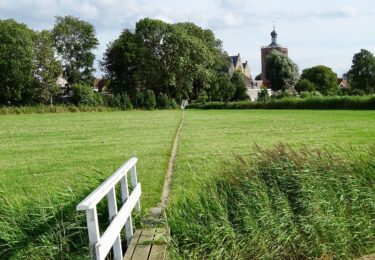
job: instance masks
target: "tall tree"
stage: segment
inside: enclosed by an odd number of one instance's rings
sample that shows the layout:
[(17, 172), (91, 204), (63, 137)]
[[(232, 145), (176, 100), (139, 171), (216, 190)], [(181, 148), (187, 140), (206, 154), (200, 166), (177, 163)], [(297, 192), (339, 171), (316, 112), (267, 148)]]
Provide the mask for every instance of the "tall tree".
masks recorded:
[(35, 66), (34, 75), (35, 79), (34, 90), (34, 100), (39, 103), (49, 103), (52, 105), (54, 99), (58, 93), (59, 90), (56, 84), (56, 80), (62, 74), (61, 63), (55, 58), (54, 43), (53, 38), (51, 32), (44, 30), (36, 33), (35, 42)]
[(138, 60), (141, 53), (140, 49), (141, 47), (139, 42), (135, 34), (129, 30), (124, 30), (119, 37), (119, 38), (109, 44), (103, 56), (103, 60), (101, 62), (101, 66), (105, 72), (108, 79), (110, 79), (109, 91), (116, 94), (120, 94), (125, 92), (134, 99), (137, 91), (137, 73), (140, 68)]
[(373, 54), (368, 50), (362, 49), (360, 52), (355, 54), (353, 58), (353, 63), (347, 75), (352, 89), (356, 89), (361, 90), (368, 93), (375, 93), (375, 58)]
[(267, 59), (266, 78), (270, 81), (271, 89), (276, 91), (281, 90), (287, 90), (294, 87), (299, 79), (298, 67), (293, 61), (284, 54), (278, 51), (274, 50), (265, 58)]
[(25, 101), (23, 95), (30, 86), (32, 81), (34, 46), (33, 39), (34, 35), (33, 31), (23, 24), (18, 23), (11, 19), (9, 20), (0, 20), (0, 104), (19, 104)]
[(232, 76), (231, 81), (234, 86), (235, 90), (233, 98), (235, 100), (245, 100), (249, 99), (249, 97), (247, 93), (247, 89), (246, 84), (242, 76), (242, 74), (237, 71), (236, 70)]
[(92, 83), (93, 77), (95, 56), (92, 51), (98, 46), (98, 41), (95, 35), (95, 30), (94, 26), (87, 22), (71, 16), (67, 16), (63, 17), (56, 17), (56, 22), (52, 32), (54, 37), (55, 45), (62, 62), (65, 77), (70, 84), (81, 82), (88, 83)]
[[(322, 94), (325, 95), (329, 95), (336, 94), (338, 90), (338, 85), (337, 80), (338, 82), (337, 74), (333, 72), (331, 68), (321, 65), (310, 68), (304, 69), (301, 76), (301, 80), (307, 80), (313, 84), (314, 86), (314, 90), (318, 91)], [(311, 88), (311, 86), (307, 86), (306, 82), (304, 81), (305, 82), (300, 84), (297, 86), (301, 87), (301, 84), (306, 87)]]
[(125, 90), (132, 97), (130, 89), (135, 89), (139, 91), (150, 89), (157, 93), (165, 93), (168, 97), (172, 97), (177, 99), (197, 97), (202, 90), (208, 90), (214, 82), (217, 69), (222, 67), (228, 56), (222, 50), (221, 43), (210, 30), (205, 30), (191, 23), (169, 24), (162, 21), (147, 18), (141, 20), (137, 23), (135, 33), (125, 30), (117, 40), (110, 44), (104, 56), (102, 63), (107, 75), (111, 80), (113, 89), (120, 93)]

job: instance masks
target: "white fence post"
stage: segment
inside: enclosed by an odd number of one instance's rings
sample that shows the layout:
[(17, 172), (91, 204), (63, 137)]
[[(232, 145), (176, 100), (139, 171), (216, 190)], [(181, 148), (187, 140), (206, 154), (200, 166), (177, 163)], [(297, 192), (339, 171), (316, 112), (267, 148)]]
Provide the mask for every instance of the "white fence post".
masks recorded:
[[(132, 158), (122, 166), (79, 204), (77, 206), (77, 210), (85, 210), (87, 222), (90, 245), (91, 257), (96, 260), (104, 260), (111, 248), (113, 248), (114, 258), (119, 260), (123, 258), (121, 243), (121, 233), (125, 225), (127, 243), (129, 246), (133, 233), (131, 214), (134, 207), (138, 212), (140, 209), (141, 185), (137, 182), (136, 163), (138, 158)], [(108, 203), (108, 208), (110, 224), (109, 225), (102, 235), (100, 235), (96, 205), (105, 197), (107, 197)], [(120, 182), (122, 201), (123, 203), (120, 209), (118, 210), (116, 198), (116, 184)], [(131, 171), (131, 181), (133, 189), (129, 195), (128, 185), (127, 172)]]
[[(134, 165), (130, 170), (131, 176), (131, 181), (133, 190), (137, 185), (138, 184), (137, 177), (136, 165)], [(135, 208), (138, 210), (136, 211), (140, 211), (140, 200), (138, 200), (138, 201)]]
[(90, 247), (90, 252), (92, 259), (96, 259), (95, 245), (99, 240), (100, 236), (99, 229), (97, 213), (96, 207), (94, 207), (94, 208), (86, 210), (86, 216), (88, 231)]
[[(117, 205), (116, 198), (115, 187), (113, 187), (109, 192), (107, 195), (108, 202), (109, 220), (111, 222), (117, 214)], [(117, 260), (122, 260), (123, 257), (121, 245), (121, 238), (120, 233), (117, 238), (113, 246), (113, 248), (114, 258)]]
[[(125, 203), (129, 196), (129, 192), (127, 176), (126, 174), (120, 181), (121, 188), (122, 202)], [(129, 246), (132, 238), (133, 234), (132, 217), (130, 215), (125, 225), (125, 231), (127, 246)]]

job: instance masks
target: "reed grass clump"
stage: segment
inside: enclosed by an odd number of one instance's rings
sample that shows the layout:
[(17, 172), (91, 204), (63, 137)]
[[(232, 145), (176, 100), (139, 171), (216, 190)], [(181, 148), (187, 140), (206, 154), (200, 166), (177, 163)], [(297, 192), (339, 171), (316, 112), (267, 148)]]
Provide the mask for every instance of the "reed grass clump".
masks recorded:
[(168, 209), (169, 223), (172, 234), (172, 247), (179, 256), (186, 259), (321, 259), (349, 259), (375, 252), (375, 148), (369, 148), (364, 151), (356, 151), (352, 150), (344, 155), (337, 155), (325, 150), (293, 149), (284, 145), (279, 145), (273, 149), (265, 150), (258, 147), (254, 153), (245, 157), (239, 156), (220, 174), (202, 184), (201, 192), (194, 194), (188, 194), (183, 198), (174, 201)]

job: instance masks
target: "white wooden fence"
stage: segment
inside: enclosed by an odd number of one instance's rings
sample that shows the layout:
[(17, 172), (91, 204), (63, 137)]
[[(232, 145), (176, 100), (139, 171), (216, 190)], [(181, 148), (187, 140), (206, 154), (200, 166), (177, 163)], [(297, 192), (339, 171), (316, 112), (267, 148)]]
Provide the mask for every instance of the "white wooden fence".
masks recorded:
[[(121, 232), (125, 225), (126, 241), (128, 246), (133, 234), (133, 230), (131, 214), (134, 208), (138, 211), (140, 211), (141, 184), (137, 182), (137, 177), (136, 166), (137, 158), (133, 157), (122, 166), (79, 204), (76, 209), (78, 210), (84, 210), (86, 213), (87, 224), (92, 258), (99, 260), (105, 259), (111, 248), (113, 247), (114, 258), (119, 260), (123, 258), (123, 254), (121, 244)], [(108, 208), (110, 220), (110, 224), (101, 236), (100, 236), (98, 219), (96, 206), (106, 195), (108, 202)], [(120, 182), (120, 187), (123, 206), (118, 211), (116, 197), (116, 184)], [(129, 193), (128, 184), (128, 174), (129, 170), (131, 175), (131, 184), (133, 189), (130, 195)]]

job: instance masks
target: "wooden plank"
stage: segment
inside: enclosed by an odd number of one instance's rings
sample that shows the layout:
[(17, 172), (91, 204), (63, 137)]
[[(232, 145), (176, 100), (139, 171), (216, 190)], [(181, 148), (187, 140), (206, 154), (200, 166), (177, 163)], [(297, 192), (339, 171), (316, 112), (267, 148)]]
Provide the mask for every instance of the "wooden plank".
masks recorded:
[(152, 244), (146, 245), (142, 245), (138, 244), (136, 248), (132, 257), (132, 259), (137, 260), (147, 260), (150, 253), (151, 245)]
[(167, 251), (167, 244), (153, 244), (151, 250), (149, 257), (149, 260), (162, 260), (166, 259)]
[[(138, 159), (134, 157), (130, 159), (106, 180), (96, 189), (87, 196), (82, 202), (77, 205), (76, 209), (79, 210), (85, 210), (93, 208), (99, 203), (102, 198), (106, 196), (110, 189), (116, 185), (129, 170), (133, 169)], [(137, 205), (137, 209), (139, 209), (138, 207), (139, 203)], [(133, 187), (135, 186), (133, 183)]]
[(125, 260), (129, 260), (133, 258), (132, 257), (134, 253), (136, 247), (138, 243), (139, 237), (140, 239), (141, 231), (143, 230), (136, 230), (134, 233), (133, 238), (132, 238), (130, 243), (126, 251), (123, 259)]
[(99, 241), (96, 246), (97, 255), (106, 256), (109, 251), (117, 238), (120, 231), (124, 226), (127, 220), (131, 214), (132, 210), (141, 196), (141, 187), (139, 182), (136, 187), (132, 192), (128, 199), (117, 214), (101, 237)]

